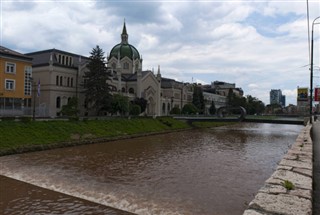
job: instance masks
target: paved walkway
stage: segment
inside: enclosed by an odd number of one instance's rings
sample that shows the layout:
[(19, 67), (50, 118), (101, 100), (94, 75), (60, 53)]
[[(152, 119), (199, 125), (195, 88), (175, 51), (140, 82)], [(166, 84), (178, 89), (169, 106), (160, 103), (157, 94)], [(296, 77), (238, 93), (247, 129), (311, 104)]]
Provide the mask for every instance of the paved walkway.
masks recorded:
[(319, 116), (317, 121), (313, 123), (312, 133), (313, 133), (312, 137), (314, 144), (313, 143), (314, 157), (313, 172), (314, 176), (313, 180), (314, 184), (313, 199), (313, 214), (315, 215), (320, 214), (320, 118)]

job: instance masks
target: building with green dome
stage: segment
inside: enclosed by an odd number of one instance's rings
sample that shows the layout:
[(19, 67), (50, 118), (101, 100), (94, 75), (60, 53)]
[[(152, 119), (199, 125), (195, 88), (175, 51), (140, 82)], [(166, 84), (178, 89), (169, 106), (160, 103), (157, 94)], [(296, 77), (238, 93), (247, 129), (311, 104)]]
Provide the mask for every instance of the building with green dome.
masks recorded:
[[(192, 103), (194, 83), (187, 83), (179, 82), (173, 79), (162, 77), (159, 65), (156, 71), (152, 70), (143, 70), (143, 60), (141, 54), (133, 45), (129, 44), (126, 23), (124, 23), (121, 35), (121, 42), (115, 45), (110, 51), (107, 57), (107, 67), (111, 72), (112, 76), (108, 83), (111, 87), (114, 94), (118, 93), (128, 97), (131, 101), (137, 98), (143, 98), (147, 100), (147, 107), (144, 114), (151, 116), (160, 116), (169, 115), (171, 110), (175, 107), (182, 109), (185, 104)], [(49, 49), (25, 54), (32, 58), (32, 66), (33, 80), (37, 80), (41, 81), (41, 92), (38, 97), (33, 98), (34, 109), (36, 117), (49, 117), (53, 118), (59, 116), (63, 106), (73, 97), (79, 98), (79, 116), (94, 116), (95, 112), (87, 112), (84, 93), (85, 87), (85, 73), (88, 69), (86, 66), (90, 58), (58, 49)], [(218, 89), (213, 89), (210, 85), (207, 90), (203, 85), (204, 98), (207, 102), (206, 109), (207, 111), (213, 101), (217, 108), (226, 105), (227, 100), (225, 95), (219, 95), (222, 86), (220, 84)]]

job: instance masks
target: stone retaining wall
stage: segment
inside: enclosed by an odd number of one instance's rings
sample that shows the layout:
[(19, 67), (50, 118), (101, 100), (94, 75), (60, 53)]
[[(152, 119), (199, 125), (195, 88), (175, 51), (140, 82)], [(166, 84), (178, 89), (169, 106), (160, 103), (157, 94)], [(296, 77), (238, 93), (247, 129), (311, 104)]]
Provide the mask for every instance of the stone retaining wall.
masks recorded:
[[(280, 162), (276, 170), (269, 179), (266, 180), (265, 184), (258, 192), (255, 197), (248, 206), (247, 210), (244, 211), (243, 215), (269, 215), (274, 214), (289, 215), (312, 215), (312, 189), (313, 165), (312, 161), (313, 155), (313, 147), (310, 133), (311, 129), (311, 125), (308, 124), (307, 126), (303, 128), (292, 147)], [(293, 184), (293, 189), (288, 188)]]

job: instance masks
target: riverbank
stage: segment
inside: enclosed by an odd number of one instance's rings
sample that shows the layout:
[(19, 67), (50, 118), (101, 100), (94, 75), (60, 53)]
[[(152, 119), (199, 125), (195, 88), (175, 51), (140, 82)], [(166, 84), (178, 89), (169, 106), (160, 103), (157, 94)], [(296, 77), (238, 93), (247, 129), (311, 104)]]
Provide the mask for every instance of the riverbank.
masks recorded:
[(281, 214), (304, 215), (312, 215), (312, 194), (313, 186), (312, 188), (313, 170), (313, 143), (310, 132), (311, 132), (312, 125), (309, 124), (303, 128), (292, 147), (280, 162), (276, 170), (269, 179), (266, 180), (265, 184), (258, 192), (247, 208), (243, 215)]
[[(4, 155), (43, 150), (64, 147), (86, 144), (93, 143), (110, 141), (120, 139), (156, 134), (187, 129), (191, 129), (190, 125), (183, 121), (176, 120), (170, 117), (160, 117), (156, 118), (134, 118), (130, 119), (126, 118), (110, 118), (102, 120), (70, 121), (55, 120), (45, 121), (15, 122), (17, 121), (0, 121), (0, 156)], [(207, 124), (196, 123), (196, 127), (211, 127), (224, 125), (227, 123), (216, 122)]]

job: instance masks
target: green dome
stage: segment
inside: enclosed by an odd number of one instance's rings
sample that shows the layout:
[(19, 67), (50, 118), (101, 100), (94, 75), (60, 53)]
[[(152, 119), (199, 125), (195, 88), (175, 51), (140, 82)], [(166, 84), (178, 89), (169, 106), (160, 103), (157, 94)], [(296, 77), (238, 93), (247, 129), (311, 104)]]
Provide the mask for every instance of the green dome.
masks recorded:
[(114, 46), (111, 50), (110, 55), (108, 60), (114, 57), (118, 59), (118, 55), (120, 55), (120, 60), (125, 57), (127, 57), (132, 60), (136, 59), (140, 59), (140, 56), (138, 50), (133, 46), (128, 43), (128, 36), (126, 28), (125, 21), (123, 27), (123, 28), (121, 36), (121, 43), (118, 44)]
[(125, 57), (127, 57), (133, 60), (132, 58), (134, 57), (136, 59), (140, 59), (140, 55), (137, 49), (133, 46), (129, 44), (125, 44), (122, 43), (115, 45), (111, 50), (109, 57), (110, 60), (113, 57), (118, 58), (118, 53), (120, 53), (120, 60)]

